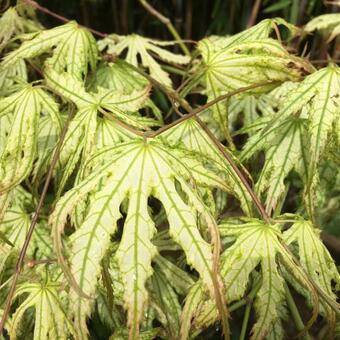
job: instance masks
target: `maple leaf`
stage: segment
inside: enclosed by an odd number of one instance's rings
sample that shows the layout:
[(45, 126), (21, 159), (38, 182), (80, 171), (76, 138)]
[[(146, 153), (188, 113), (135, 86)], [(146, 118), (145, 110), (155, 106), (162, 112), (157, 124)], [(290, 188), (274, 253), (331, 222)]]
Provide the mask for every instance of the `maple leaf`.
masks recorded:
[(157, 55), (157, 57), (163, 61), (178, 64), (186, 64), (190, 62), (190, 57), (172, 53), (161, 47), (174, 45), (177, 42), (168, 42), (153, 40), (155, 39), (146, 38), (136, 34), (126, 36), (112, 35), (98, 42), (99, 48), (101, 50), (107, 49), (107, 53), (119, 56), (126, 48), (128, 51), (125, 60), (135, 66), (138, 66), (138, 56), (140, 56), (142, 65), (149, 69), (150, 75), (161, 82), (165, 85), (171, 87), (172, 83), (170, 78), (167, 72), (163, 70), (159, 64), (150, 53), (151, 52)]
[[(224, 188), (223, 182), (214, 173), (203, 167), (198, 159), (190, 159), (186, 161), (182, 150), (170, 149), (157, 140), (146, 142), (142, 139), (136, 139), (113, 147), (102, 149), (94, 159), (99, 165), (92, 170), (89, 176), (68, 192), (60, 199), (51, 218), (54, 232), (54, 240), (59, 259), (70, 282), (75, 282), (72, 287), (79, 287), (86, 295), (94, 295), (96, 282), (100, 269), (100, 262), (110, 244), (110, 237), (117, 232), (117, 220), (121, 218), (120, 207), (125, 198), (128, 197), (127, 215), (124, 224), (122, 237), (116, 255), (124, 287), (124, 299), (128, 314), (128, 322), (131, 338), (137, 336), (144, 305), (148, 296), (145, 283), (152, 273), (151, 261), (157, 253), (156, 247), (150, 242), (156, 229), (148, 210), (148, 197), (152, 196), (158, 199), (164, 207), (169, 225), (169, 233), (185, 252), (188, 263), (196, 269), (213, 296), (212, 257), (211, 246), (203, 239), (199, 232), (195, 214), (200, 214), (210, 228), (214, 228), (215, 222), (197, 194), (187, 185), (187, 180), (194, 180), (199, 184)], [(71, 214), (77, 204), (86, 198), (91, 191), (91, 198), (84, 221), (71, 237), (71, 269), (68, 268), (61, 254), (61, 233), (63, 232), (67, 216)], [(81, 337), (86, 338), (86, 329), (85, 320), (90, 311), (90, 302), (83, 299), (78, 292), (72, 290), (70, 294), (72, 311)], [(174, 182), (179, 183), (186, 200), (178, 191)], [(103, 163), (100, 159), (111, 161)]]
[(79, 79), (85, 74), (86, 76), (89, 64), (93, 70), (97, 62), (97, 51), (96, 42), (91, 33), (81, 27), (74, 21), (71, 21), (61, 26), (42, 31), (32, 35), (31, 39), (24, 41), (22, 45), (17, 49), (11, 52), (4, 57), (1, 66), (4, 67), (9, 67), (21, 59), (32, 58), (54, 49), (52, 55), (46, 61), (49, 66), (58, 72), (66, 71)]
[(327, 42), (329, 42), (333, 40), (336, 36), (340, 34), (340, 14), (338, 13), (332, 13), (330, 14), (326, 14), (318, 16), (314, 18), (305, 25), (304, 30), (304, 31), (309, 33), (315, 31), (319, 31), (324, 35), (328, 36)]

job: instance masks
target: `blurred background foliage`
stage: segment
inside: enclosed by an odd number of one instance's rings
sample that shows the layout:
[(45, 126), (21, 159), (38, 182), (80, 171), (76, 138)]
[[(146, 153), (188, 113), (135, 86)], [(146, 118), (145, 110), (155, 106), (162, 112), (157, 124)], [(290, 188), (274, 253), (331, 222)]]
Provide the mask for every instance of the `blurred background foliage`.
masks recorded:
[[(149, 3), (171, 20), (182, 37), (186, 39), (198, 40), (207, 35), (214, 34), (223, 35), (236, 33), (265, 18), (279, 16), (294, 24), (303, 25), (312, 18), (320, 14), (337, 12), (340, 8), (335, 4), (340, 1), (308, 0), (175, 0), (150, 0)], [(69, 18), (75, 19), (83, 24), (104, 32), (123, 34), (136, 33), (159, 39), (172, 39), (164, 25), (145, 11), (138, 0), (39, 0), (40, 4)], [(59, 24), (46, 17), (42, 20), (51, 25)]]
[[(193, 0), (148, 0), (149, 4), (170, 19), (182, 38), (194, 42), (186, 41), (189, 46), (208, 35), (230, 35), (241, 31), (266, 18), (281, 17), (294, 24), (301, 26), (318, 15), (329, 13), (335, 13), (340, 11), (340, 0)], [(39, 4), (70, 19), (74, 19), (84, 25), (106, 33), (114, 33), (123, 35), (134, 33), (162, 40), (172, 40), (173, 38), (164, 24), (145, 10), (139, 0), (38, 0)], [(334, 59), (339, 59), (338, 39), (329, 44), (318, 33), (311, 37), (291, 44), (291, 52), (299, 54), (308, 55), (310, 59), (319, 60), (327, 59), (329, 54)], [(39, 18), (46, 27), (52, 27), (61, 23), (57, 20), (39, 12)], [(175, 52), (179, 52), (180, 48), (176, 45)], [(320, 63), (320, 68), (326, 64)]]

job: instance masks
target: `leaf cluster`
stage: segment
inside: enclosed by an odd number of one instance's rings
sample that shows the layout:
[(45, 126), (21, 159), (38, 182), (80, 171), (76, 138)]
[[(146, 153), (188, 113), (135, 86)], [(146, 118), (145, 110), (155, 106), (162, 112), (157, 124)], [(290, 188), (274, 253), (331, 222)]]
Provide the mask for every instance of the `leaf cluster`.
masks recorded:
[[(230, 316), (243, 319), (239, 332), (253, 339), (280, 339), (297, 334), (310, 338), (310, 329), (315, 322), (329, 338), (335, 338), (339, 315), (337, 297), (340, 287), (340, 277), (333, 259), (321, 240), (319, 226), (329, 199), (339, 187), (340, 96), (340, 68), (334, 63), (318, 70), (306, 59), (290, 53), (278, 34), (280, 27), (285, 27), (293, 37), (299, 29), (280, 18), (267, 19), (234, 36), (212, 36), (202, 39), (190, 56), (174, 53), (169, 49), (179, 41), (158, 41), (135, 34), (124, 36), (113, 34), (97, 41), (89, 30), (73, 21), (47, 30), (18, 5), (5, 11), (0, 19), (0, 50), (3, 57), (0, 64), (0, 315), (5, 317), (4, 334), (12, 339), (87, 339), (91, 338), (130, 339), (187, 339), (196, 337), (220, 322), (227, 340), (230, 330), (237, 333), (238, 325)], [(306, 27), (306, 31), (327, 30), (332, 40), (338, 33), (338, 16), (314, 18)], [(172, 69), (185, 70), (181, 85), (176, 89), (171, 74)], [(294, 298), (298, 293), (303, 297), (301, 305), (308, 315), (301, 319)], [(181, 118), (169, 123), (163, 102)], [(13, 297), (9, 291), (14, 277), (18, 278)], [(295, 323), (293, 330), (284, 330), (290, 317)], [(24, 248), (23, 268), (17, 265)]]

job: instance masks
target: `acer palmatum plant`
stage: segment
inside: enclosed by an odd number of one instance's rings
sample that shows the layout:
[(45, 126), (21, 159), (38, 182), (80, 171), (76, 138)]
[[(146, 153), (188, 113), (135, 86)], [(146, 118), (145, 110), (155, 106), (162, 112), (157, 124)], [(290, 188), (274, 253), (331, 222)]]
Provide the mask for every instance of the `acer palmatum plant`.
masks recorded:
[[(245, 31), (230, 37), (213, 36), (202, 39), (190, 53), (169, 23), (175, 41), (159, 41), (136, 35), (105, 35), (71, 21), (46, 30), (20, 1), (17, 7), (9, 8), (0, 18), (0, 195), (0, 309), (2, 337), (13, 339), (155, 339), (210, 338), (220, 324), (224, 338), (281, 339), (297, 335), (307, 339), (321, 335), (333, 339), (339, 329), (339, 307), (336, 296), (340, 288), (340, 277), (333, 259), (321, 240), (318, 225), (331, 191), (339, 187), (340, 69), (335, 63), (317, 70), (307, 59), (288, 52), (278, 33), (283, 26), (291, 36), (301, 33), (296, 27), (279, 18), (266, 19)], [(307, 33), (319, 29), (332, 40), (338, 33), (339, 14), (313, 19), (306, 27)], [(170, 74), (177, 69), (182, 76), (182, 83), (176, 88)], [(186, 55), (176, 54), (168, 49), (179, 42)], [(32, 1), (25, 2), (44, 12), (51, 12)], [(173, 112), (179, 117), (166, 123)], [(325, 169), (333, 169), (331, 178)]]

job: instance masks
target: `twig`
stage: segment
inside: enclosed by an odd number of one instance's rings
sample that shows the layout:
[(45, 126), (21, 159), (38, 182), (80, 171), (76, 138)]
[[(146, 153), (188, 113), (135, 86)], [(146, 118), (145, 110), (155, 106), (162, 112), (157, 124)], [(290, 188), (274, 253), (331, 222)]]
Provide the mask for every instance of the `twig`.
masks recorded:
[(30, 268), (33, 268), (38, 265), (43, 264), (49, 264), (57, 262), (57, 259), (48, 259), (36, 260), (32, 259), (27, 262), (27, 266)]
[[(44, 13), (56, 18), (57, 19), (61, 21), (66, 23), (70, 21), (69, 19), (54, 12), (45, 7), (42, 6), (35, 1), (31, 0), (24, 0), (25, 3)], [(86, 26), (78, 24), (82, 27), (85, 28), (94, 34), (95, 35), (104, 38), (108, 37), (108, 34), (95, 30)]]
[(71, 111), (60, 136), (59, 141), (55, 150), (51, 163), (43, 188), (37, 207), (34, 214), (23, 245), (20, 252), (15, 268), (15, 273), (13, 274), (13, 278), (9, 292), (6, 301), (3, 314), (0, 323), (0, 334), (2, 334), (4, 326), (9, 314), (16, 287), (17, 282), (24, 262), (27, 250), (39, 217), (40, 212), (43, 206), (48, 189), (52, 176), (55, 167), (57, 163), (63, 142), (65, 138), (69, 123), (73, 115), (73, 111)]
[(191, 56), (190, 52), (186, 46), (183, 42), (177, 31), (171, 22), (169, 18), (165, 17), (164, 15), (159, 12), (146, 1), (148, 0), (138, 0), (141, 4), (149, 13), (155, 17), (166, 26), (183, 51), (187, 56)]
[(163, 65), (160, 67), (166, 71), (182, 76), (185, 76), (186, 73), (185, 70), (169, 65)]
[(144, 137), (145, 133), (146, 132), (140, 131), (126, 124), (120, 120), (114, 117), (104, 110), (102, 108), (98, 107), (98, 111), (102, 113), (107, 119), (112, 121), (116, 124), (131, 132), (136, 135), (140, 137)]
[(207, 134), (222, 154), (234, 171), (248, 192), (252, 199), (256, 207), (262, 218), (265, 222), (269, 224), (271, 223), (270, 218), (260, 200), (251, 187), (243, 173), (241, 171), (225, 149), (223, 145), (218, 141), (214, 135), (207, 126), (203, 123), (199, 117), (195, 117), (197, 121)]
[(152, 132), (147, 136), (151, 137), (155, 137), (173, 127), (193, 117), (217, 103), (229, 98), (237, 94), (245, 92), (249, 90), (277, 83), (276, 81), (266, 81), (262, 82), (237, 89), (226, 94), (219, 96), (207, 103), (203, 105), (196, 109), (192, 109), (192, 108), (188, 103), (178, 96), (177, 92), (169, 92), (168, 96), (175, 101), (175, 103), (181, 104), (181, 106), (189, 112), (177, 120), (171, 123), (160, 128), (156, 132)]
[(261, 0), (255, 0), (255, 2), (253, 6), (251, 14), (247, 24), (247, 28), (252, 27), (256, 22), (256, 21), (261, 4)]
[(3, 13), (4, 12), (9, 8), (10, 4), (10, 0), (5, 0), (4, 3), (4, 4), (0, 9), (0, 13)]
[(36, 66), (31, 60), (27, 59), (27, 63), (31, 66), (33, 70), (37, 72), (41, 77), (43, 77), (43, 73), (41, 69)]
[(87, 8), (86, 0), (80, 0), (80, 4), (82, 16), (84, 25), (89, 26), (90, 22), (89, 24), (89, 16)]

